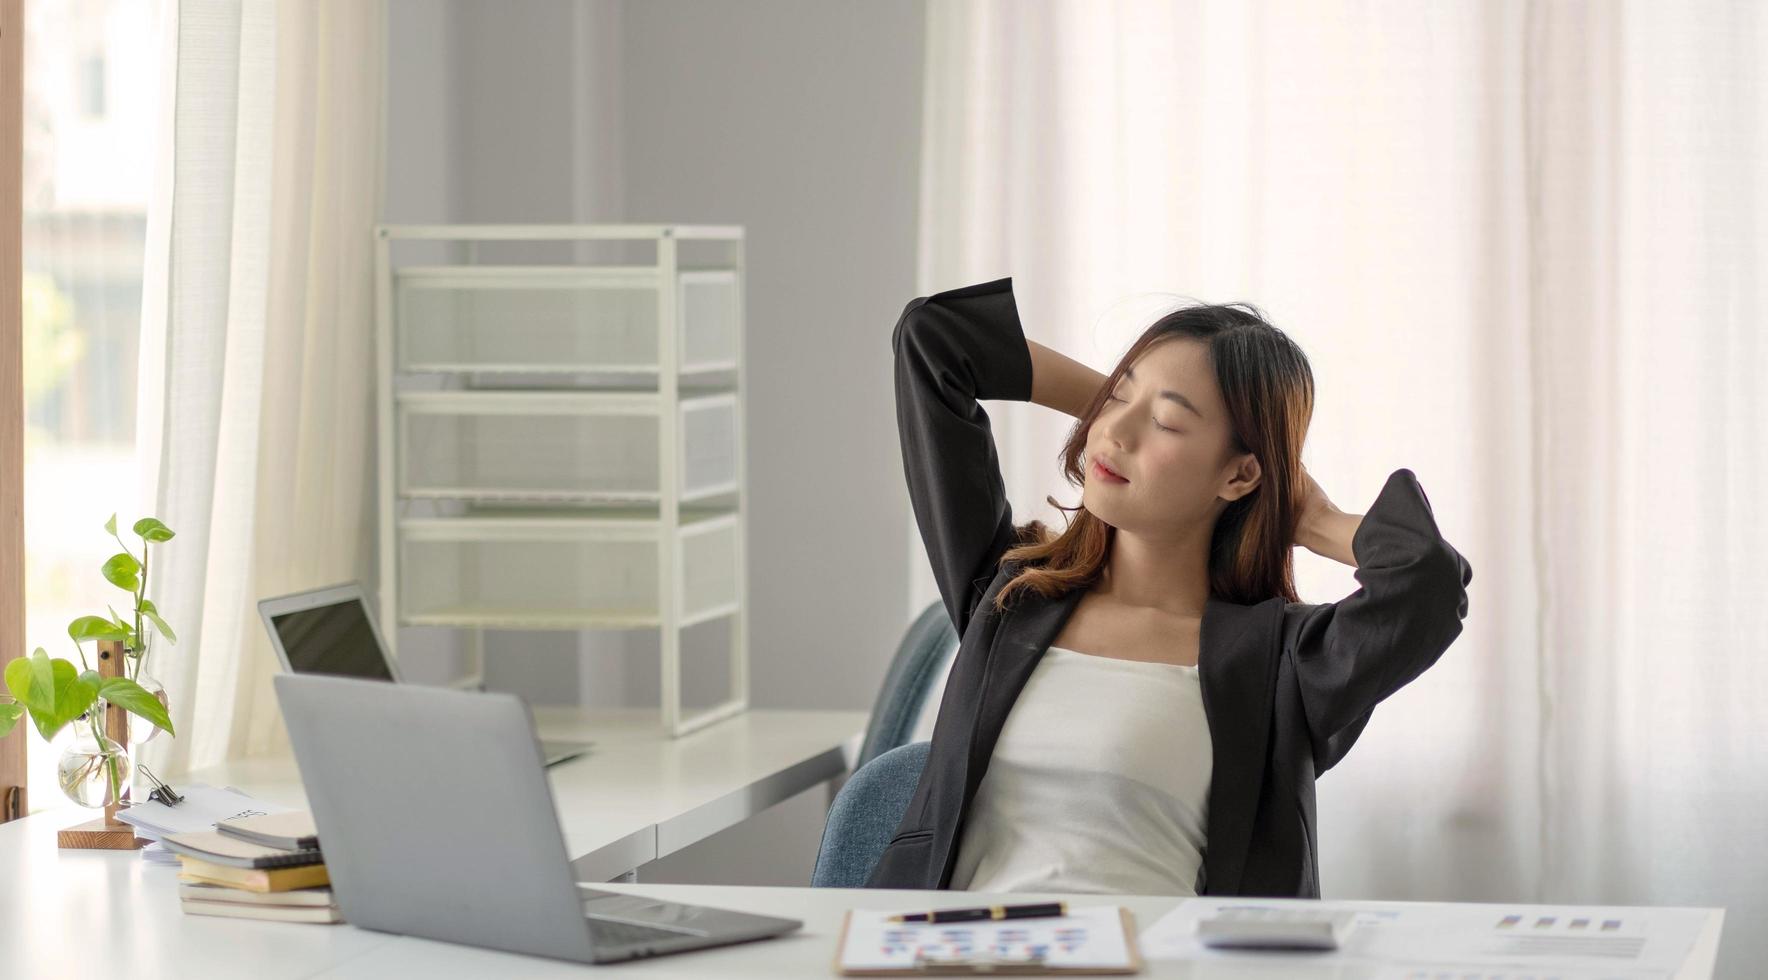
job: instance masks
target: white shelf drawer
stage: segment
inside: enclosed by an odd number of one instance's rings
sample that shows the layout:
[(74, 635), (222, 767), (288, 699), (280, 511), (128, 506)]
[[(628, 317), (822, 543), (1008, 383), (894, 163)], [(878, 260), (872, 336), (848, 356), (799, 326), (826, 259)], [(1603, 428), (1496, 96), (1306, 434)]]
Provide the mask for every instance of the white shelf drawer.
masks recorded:
[[(396, 270), (394, 301), (398, 370), (426, 372), (497, 372), (520, 373), (627, 372), (654, 374), (660, 370), (657, 324), (659, 316), (659, 271), (649, 267), (575, 267), (415, 266)], [(731, 369), (738, 357), (739, 300), (734, 269), (693, 269), (677, 272), (678, 320), (677, 370), (684, 372)]]
[(685, 372), (723, 370), (735, 367), (739, 359), (738, 340), (740, 329), (740, 301), (735, 270), (691, 270), (678, 273), (679, 284), (678, 307), (680, 322), (680, 369)]
[[(660, 500), (658, 398), (653, 394), (446, 391), (401, 393), (398, 401), (400, 494), (408, 499), (531, 500), (590, 503), (653, 502)], [(683, 399), (677, 412), (681, 451), (676, 466), (678, 496), (686, 502), (736, 491), (737, 395), (721, 394)]]
[(682, 593), (678, 600), (690, 624), (727, 610), (735, 611), (738, 600), (737, 536), (739, 529), (736, 519), (716, 522), (707, 522), (680, 532)]
[(682, 401), (678, 418), (683, 452), (682, 464), (678, 469), (678, 493), (682, 499), (697, 499), (737, 490), (738, 476), (737, 453), (739, 448), (736, 395), (717, 395)]
[[(400, 526), (401, 605), (403, 625), (499, 627), (533, 629), (638, 628), (658, 626), (658, 530), (655, 520), (622, 521), (561, 518), (439, 518), (405, 520)], [(726, 514), (699, 518), (678, 530), (679, 540), (664, 546), (681, 548), (680, 622), (685, 626), (736, 612), (738, 515)]]

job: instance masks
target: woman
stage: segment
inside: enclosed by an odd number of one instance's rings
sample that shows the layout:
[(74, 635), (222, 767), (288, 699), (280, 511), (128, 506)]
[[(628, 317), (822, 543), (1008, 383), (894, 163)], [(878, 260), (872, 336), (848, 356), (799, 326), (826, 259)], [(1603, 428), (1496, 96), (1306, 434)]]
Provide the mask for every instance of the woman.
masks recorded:
[[(1462, 630), (1472, 569), (1438, 531), (1425, 494), (1410, 469), (1396, 469), (1364, 516), (1340, 512), (1302, 468), (1300, 453), (1312, 411), (1312, 377), (1303, 352), (1252, 308), (1201, 305), (1169, 314), (1146, 329), (1107, 378), (1023, 337), (1009, 277), (915, 299), (893, 330), (898, 424), (911, 501), (943, 600), (960, 640), (933, 730), (929, 758), (908, 808), (867, 883), (871, 887), (1319, 897), (1313, 781), (1345, 755), (1378, 703), (1431, 666)], [(1083, 498), (1063, 531), (1013, 523), (981, 399), (1030, 400), (1078, 417), (1061, 459)], [(1337, 603), (1303, 604), (1292, 587), (1291, 552), (1295, 544), (1354, 566), (1361, 589)]]

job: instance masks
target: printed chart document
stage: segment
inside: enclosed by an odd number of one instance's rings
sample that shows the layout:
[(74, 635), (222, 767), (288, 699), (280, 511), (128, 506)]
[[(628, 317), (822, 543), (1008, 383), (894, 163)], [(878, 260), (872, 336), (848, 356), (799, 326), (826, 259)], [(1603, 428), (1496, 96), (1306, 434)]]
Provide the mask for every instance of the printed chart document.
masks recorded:
[[(1379, 977), (1434, 976), (1426, 967), (1477, 967), (1482, 978), (1526, 975), (1623, 978), (1627, 980), (1670, 977), (1683, 967), (1708, 919), (1709, 910), (1681, 908), (1467, 904), (1442, 907), (1380, 907), (1379, 903), (1327, 903), (1323, 905), (1357, 911), (1357, 920), (1346, 942), (1336, 951), (1317, 953), (1320, 963), (1362, 963), (1380, 966)], [(1150, 959), (1250, 962), (1295, 954), (1212, 949), (1201, 944), (1194, 935), (1197, 921), (1227, 907), (1305, 907), (1305, 902), (1206, 897), (1186, 900), (1150, 926), (1140, 937), (1144, 954)]]
[(1142, 964), (1135, 948), (1133, 919), (1119, 906), (1070, 907), (1066, 916), (937, 924), (888, 922), (888, 918), (904, 910), (855, 909), (848, 913), (837, 955), (838, 970), (848, 975), (886, 975), (898, 973), (1034, 972), (1067, 973), (1139, 973)]

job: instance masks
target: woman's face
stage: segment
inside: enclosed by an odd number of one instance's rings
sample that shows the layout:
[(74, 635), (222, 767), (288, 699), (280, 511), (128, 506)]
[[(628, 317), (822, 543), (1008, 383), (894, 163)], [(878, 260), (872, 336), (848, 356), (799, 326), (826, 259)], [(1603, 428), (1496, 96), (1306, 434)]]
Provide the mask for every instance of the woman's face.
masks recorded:
[[(1258, 467), (1251, 453), (1231, 453), (1231, 429), (1206, 343), (1188, 337), (1159, 342), (1144, 351), (1119, 381), (1088, 432), (1084, 461), (1083, 506), (1113, 528), (1158, 538), (1189, 530), (1201, 522), (1212, 528), (1221, 509), (1256, 486)], [(1122, 482), (1100, 472), (1101, 463), (1128, 481)]]

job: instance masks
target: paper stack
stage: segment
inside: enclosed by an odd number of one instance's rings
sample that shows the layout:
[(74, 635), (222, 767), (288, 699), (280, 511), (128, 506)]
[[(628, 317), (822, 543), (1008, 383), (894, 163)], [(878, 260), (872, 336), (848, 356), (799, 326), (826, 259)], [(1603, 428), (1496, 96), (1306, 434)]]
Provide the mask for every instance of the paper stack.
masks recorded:
[(329, 923), (343, 921), (333, 900), (312, 817), (306, 811), (288, 811), (219, 821), (214, 830), (171, 833), (162, 839), (166, 848), (176, 854), (181, 864), (181, 906), (186, 913), (291, 921)]
[(257, 815), (289, 812), (291, 808), (253, 798), (231, 788), (217, 788), (203, 783), (180, 789), (185, 799), (173, 808), (157, 801), (139, 800), (118, 812), (118, 819), (135, 827), (137, 835), (152, 842), (141, 850), (144, 859), (154, 863), (177, 864), (179, 856), (159, 843), (169, 834), (214, 829), (220, 821)]

